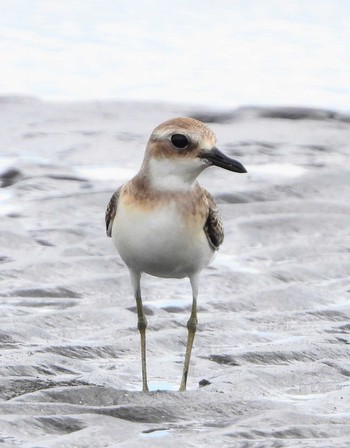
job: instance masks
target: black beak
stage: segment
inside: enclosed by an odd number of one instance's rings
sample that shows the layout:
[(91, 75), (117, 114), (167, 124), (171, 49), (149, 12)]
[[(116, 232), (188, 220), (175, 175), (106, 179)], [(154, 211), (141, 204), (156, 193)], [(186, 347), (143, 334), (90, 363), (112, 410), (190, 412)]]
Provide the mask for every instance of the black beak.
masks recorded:
[(214, 165), (225, 169), (231, 171), (241, 173), (246, 173), (247, 171), (243, 165), (239, 162), (233, 159), (228, 157), (215, 147), (210, 150), (206, 150), (201, 153), (200, 158), (205, 159), (209, 161), (211, 165)]

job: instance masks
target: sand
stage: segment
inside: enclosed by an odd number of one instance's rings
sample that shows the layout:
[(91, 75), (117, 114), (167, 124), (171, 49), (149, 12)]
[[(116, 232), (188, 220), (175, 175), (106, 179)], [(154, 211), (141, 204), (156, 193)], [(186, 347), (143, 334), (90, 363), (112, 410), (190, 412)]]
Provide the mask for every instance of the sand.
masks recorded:
[[(0, 173), (2, 185), (0, 189), (0, 323), (1, 362), (0, 441), (3, 447), (240, 447), (349, 447), (350, 436), (350, 116), (329, 111), (300, 108), (243, 108), (230, 112), (211, 111), (184, 105), (111, 102), (51, 103), (24, 97), (1, 97), (0, 102)], [(177, 392), (181, 376), (191, 298), (189, 281), (160, 279), (147, 276), (143, 279), (143, 294), (148, 317), (148, 361), (150, 394), (141, 393), (141, 374), (135, 309), (127, 271), (104, 230), (104, 210), (113, 191), (139, 169), (148, 135), (162, 120), (185, 114), (206, 120), (218, 135), (218, 148), (241, 161), (249, 169), (246, 176), (211, 168), (200, 176), (200, 182), (214, 194), (224, 218), (226, 239), (214, 263), (202, 273), (199, 300), (199, 322), (189, 375), (188, 392)], [(200, 388), (201, 379), (211, 383)]]

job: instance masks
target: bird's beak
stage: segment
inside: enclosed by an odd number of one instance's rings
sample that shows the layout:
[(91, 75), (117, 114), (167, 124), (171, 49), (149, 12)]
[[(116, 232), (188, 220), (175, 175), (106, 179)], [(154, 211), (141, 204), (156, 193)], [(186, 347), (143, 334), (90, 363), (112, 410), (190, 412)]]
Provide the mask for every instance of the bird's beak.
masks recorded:
[(243, 165), (239, 162), (223, 154), (218, 148), (214, 147), (212, 149), (203, 151), (199, 157), (208, 160), (212, 166), (213, 165), (223, 168), (227, 170), (236, 172), (241, 173), (246, 173), (247, 171)]

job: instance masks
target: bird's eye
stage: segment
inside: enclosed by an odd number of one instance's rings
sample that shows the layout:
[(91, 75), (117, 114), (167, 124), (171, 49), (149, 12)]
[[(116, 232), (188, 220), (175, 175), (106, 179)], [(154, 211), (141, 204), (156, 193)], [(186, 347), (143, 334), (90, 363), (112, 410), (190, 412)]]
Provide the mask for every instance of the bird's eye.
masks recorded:
[(174, 146), (179, 149), (183, 149), (187, 147), (190, 143), (188, 139), (185, 135), (181, 134), (173, 134), (171, 137), (171, 141)]

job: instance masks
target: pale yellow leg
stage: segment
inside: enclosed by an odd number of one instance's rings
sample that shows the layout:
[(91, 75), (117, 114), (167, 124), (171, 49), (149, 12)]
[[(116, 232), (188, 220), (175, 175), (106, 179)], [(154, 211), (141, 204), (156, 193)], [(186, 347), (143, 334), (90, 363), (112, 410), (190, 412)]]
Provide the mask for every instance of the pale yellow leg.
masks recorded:
[(191, 313), (190, 317), (187, 323), (188, 332), (188, 336), (184, 364), (182, 378), (180, 386), (179, 391), (185, 391), (186, 389), (187, 380), (189, 368), (192, 349), (198, 321), (197, 318), (197, 307), (198, 285), (198, 275), (190, 277), (192, 289), (193, 297)]
[(141, 295), (140, 280), (140, 275), (130, 271), (131, 279), (135, 297), (138, 317), (138, 329), (140, 333), (141, 347), (141, 355), (142, 377), (142, 385), (143, 383), (142, 392), (149, 392), (147, 381), (146, 354), (146, 336), (147, 320), (143, 310)]

